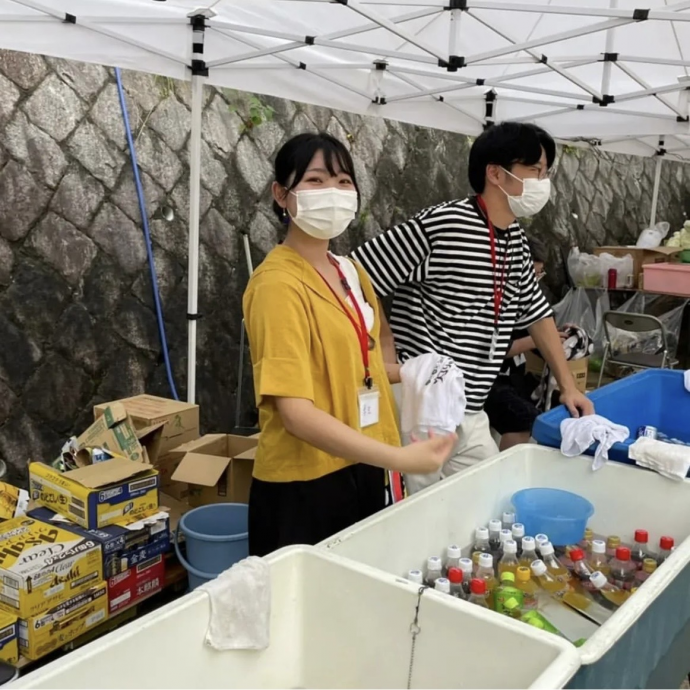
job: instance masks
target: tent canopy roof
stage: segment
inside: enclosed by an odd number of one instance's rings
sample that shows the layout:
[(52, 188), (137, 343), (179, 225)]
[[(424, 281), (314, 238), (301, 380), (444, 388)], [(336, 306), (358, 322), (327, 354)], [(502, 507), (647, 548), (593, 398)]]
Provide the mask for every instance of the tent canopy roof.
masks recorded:
[[(490, 122), (509, 119), (536, 122), (562, 140), (593, 142), (607, 150), (650, 156), (662, 150), (674, 158), (690, 159), (690, 126), (687, 119), (690, 74), (690, 0), (511, 0), (0, 0), (0, 47), (150, 72), (188, 80), (193, 58), (202, 57), (211, 84), (473, 135)], [(204, 32), (194, 31), (190, 16), (206, 14)], [(193, 55), (193, 43), (204, 42), (203, 56)]]

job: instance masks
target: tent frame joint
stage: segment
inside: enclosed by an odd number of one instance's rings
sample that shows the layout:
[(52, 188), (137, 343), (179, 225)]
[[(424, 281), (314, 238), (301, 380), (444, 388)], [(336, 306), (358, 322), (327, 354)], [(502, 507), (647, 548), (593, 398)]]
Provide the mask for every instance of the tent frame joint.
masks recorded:
[(619, 58), (619, 53), (615, 52), (606, 52), (602, 54), (602, 61), (605, 62), (617, 62)]
[(450, 55), (447, 61), (445, 60), (439, 59), (438, 66), (445, 69), (449, 72), (456, 72), (466, 66), (466, 60), (464, 56)]
[(451, 11), (455, 10), (462, 11), (469, 11), (468, 0), (449, 0), (449, 3), (443, 9), (446, 11)]
[(76, 15), (69, 13), (65, 13), (65, 17), (64, 18), (63, 23), (70, 24), (75, 24), (77, 23), (77, 19)]
[(650, 9), (634, 9), (632, 19), (636, 22), (640, 22), (648, 20), (650, 12)]

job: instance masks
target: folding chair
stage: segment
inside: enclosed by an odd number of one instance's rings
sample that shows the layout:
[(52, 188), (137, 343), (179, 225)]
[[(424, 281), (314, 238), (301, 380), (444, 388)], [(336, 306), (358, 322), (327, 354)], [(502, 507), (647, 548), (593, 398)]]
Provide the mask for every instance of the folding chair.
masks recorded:
[[(598, 387), (600, 387), (607, 362), (631, 367), (637, 369), (666, 368), (674, 368), (679, 361), (671, 357), (668, 348), (667, 335), (663, 323), (656, 317), (644, 314), (613, 311), (608, 311), (603, 314), (604, 330), (606, 344), (599, 377)], [(609, 327), (630, 333), (646, 333), (658, 330), (661, 334), (662, 348), (660, 352), (653, 354), (638, 352), (632, 352), (616, 355), (611, 355), (612, 343), (612, 336)]]

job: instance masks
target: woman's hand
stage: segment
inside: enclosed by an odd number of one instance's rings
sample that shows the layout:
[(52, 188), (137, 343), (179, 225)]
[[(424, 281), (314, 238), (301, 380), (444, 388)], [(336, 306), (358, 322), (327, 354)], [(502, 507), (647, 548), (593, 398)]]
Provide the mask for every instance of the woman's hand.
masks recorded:
[(392, 468), (405, 474), (429, 474), (437, 471), (443, 465), (450, 455), (457, 441), (457, 435), (453, 433), (442, 436), (435, 435), (430, 431), (428, 440), (418, 441), (399, 449), (398, 454), (400, 459), (398, 468)]

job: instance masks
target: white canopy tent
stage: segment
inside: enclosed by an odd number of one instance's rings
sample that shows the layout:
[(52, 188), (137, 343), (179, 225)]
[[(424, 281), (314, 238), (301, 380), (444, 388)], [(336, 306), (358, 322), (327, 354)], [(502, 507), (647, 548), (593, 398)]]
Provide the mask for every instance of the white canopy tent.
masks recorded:
[(195, 391), (202, 89), (204, 83), (291, 99), (321, 106), (473, 135), (493, 122), (507, 119), (530, 121), (543, 126), (561, 141), (635, 155), (658, 156), (653, 207), (656, 203), (663, 157), (690, 161), (689, 89), (690, 45), (690, 0), (293, 0), (0, 0), (0, 47), (154, 73), (192, 81), (192, 125), (190, 143), (189, 319), (188, 399), (194, 401)]

